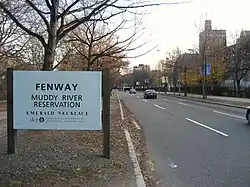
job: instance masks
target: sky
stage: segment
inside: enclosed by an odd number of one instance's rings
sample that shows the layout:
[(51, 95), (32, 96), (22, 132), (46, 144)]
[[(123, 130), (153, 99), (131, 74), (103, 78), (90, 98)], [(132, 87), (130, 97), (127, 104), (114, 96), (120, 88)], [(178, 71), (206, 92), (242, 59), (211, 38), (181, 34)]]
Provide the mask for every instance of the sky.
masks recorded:
[(131, 56), (135, 56), (155, 47), (157, 47), (145, 55), (137, 58), (133, 58), (129, 59), (131, 63), (130, 66), (135, 66), (139, 64), (146, 64), (151, 66), (154, 69), (158, 61), (165, 58), (167, 52), (170, 52), (178, 46), (182, 52), (186, 52), (187, 50), (198, 46), (198, 39), (199, 31), (203, 28), (205, 19), (212, 20), (212, 29), (225, 29), (227, 33), (227, 38), (228, 44), (232, 43), (236, 35), (242, 30), (250, 30), (250, 13), (249, 9), (250, 5), (250, 0), (239, 0), (235, 1), (231, 0), (189, 0), (192, 2), (175, 5), (169, 5), (147, 8), (149, 14), (145, 15), (142, 21), (145, 28), (142, 35), (137, 42), (142, 43), (146, 42), (148, 43), (138, 50), (130, 53)]

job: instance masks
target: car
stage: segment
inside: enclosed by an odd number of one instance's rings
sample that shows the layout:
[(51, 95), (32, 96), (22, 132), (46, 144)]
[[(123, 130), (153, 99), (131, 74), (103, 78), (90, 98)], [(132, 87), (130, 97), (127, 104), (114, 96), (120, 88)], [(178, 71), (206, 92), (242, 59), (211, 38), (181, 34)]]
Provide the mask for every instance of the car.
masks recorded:
[(124, 92), (129, 91), (130, 91), (131, 88), (129, 87), (124, 87), (123, 90)]
[(130, 89), (129, 93), (132, 94), (136, 94), (136, 90), (132, 88), (133, 89)]
[(248, 106), (247, 109), (246, 114), (246, 118), (248, 122), (249, 126), (250, 124), (250, 106)]
[(152, 98), (157, 99), (157, 95), (156, 91), (152, 89), (147, 89), (149, 90), (145, 90), (144, 93), (144, 97), (145, 99), (150, 98)]

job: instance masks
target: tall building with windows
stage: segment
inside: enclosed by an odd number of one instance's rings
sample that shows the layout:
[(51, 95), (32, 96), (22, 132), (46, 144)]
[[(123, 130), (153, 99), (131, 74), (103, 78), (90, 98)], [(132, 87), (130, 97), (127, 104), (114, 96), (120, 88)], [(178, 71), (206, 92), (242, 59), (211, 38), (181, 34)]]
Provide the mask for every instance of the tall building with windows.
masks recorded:
[(150, 69), (150, 65), (140, 64), (138, 66), (134, 66), (133, 69), (133, 77), (134, 85), (137, 86), (142, 87), (140, 86), (144, 87), (144, 86), (149, 84)]
[(209, 54), (211, 55), (216, 51), (226, 48), (227, 44), (226, 34), (226, 30), (222, 30), (212, 29), (212, 25), (211, 20), (206, 20), (204, 29), (199, 35), (199, 53), (202, 54), (205, 52), (205, 54)]
[(133, 72), (138, 71), (142, 71), (149, 72), (150, 70), (150, 65), (140, 64), (138, 66), (134, 66), (133, 68)]

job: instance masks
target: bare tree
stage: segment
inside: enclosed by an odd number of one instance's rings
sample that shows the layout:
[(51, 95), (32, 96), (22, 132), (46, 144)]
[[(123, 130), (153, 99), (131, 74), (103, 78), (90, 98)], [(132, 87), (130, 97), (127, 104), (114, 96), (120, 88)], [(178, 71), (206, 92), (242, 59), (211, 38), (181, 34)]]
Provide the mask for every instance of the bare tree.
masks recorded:
[(236, 44), (229, 46), (224, 55), (225, 60), (227, 61), (226, 72), (227, 77), (230, 78), (230, 77), (233, 79), (237, 94), (237, 96), (241, 96), (241, 81), (247, 74), (250, 70), (250, 40), (246, 38), (245, 37), (245, 41), (243, 43), (239, 42), (236, 42)]
[(132, 1), (104, 0), (74, 0), (70, 1), (62, 0), (46, 0), (42, 1), (38, 0), (30, 1), (32, 0), (16, 0), (10, 1), (0, 0), (0, 9), (4, 11), (16, 24), (19, 27), (28, 34), (37, 38), (43, 46), (44, 50), (43, 70), (52, 70), (55, 58), (57, 44), (70, 32), (82, 24), (91, 21), (106, 21), (118, 15), (132, 11), (137, 8), (151, 6), (155, 6), (163, 4), (178, 4), (176, 3), (153, 3), (148, 1), (140, 0), (136, 2)]
[[(0, 11), (0, 63), (2, 64), (6, 64), (6, 68), (8, 66), (8, 59), (10, 63), (11, 61), (11, 59), (17, 58), (18, 54), (23, 48), (23, 47), (26, 42), (25, 38), (23, 37), (24, 35), (13, 22), (12, 23), (8, 17), (9, 16), (4, 15), (2, 11)], [(11, 64), (11, 63), (9, 64), (10, 66)]]
[(2, 95), (2, 91), (6, 92), (7, 81), (6, 76), (8, 66), (9, 67), (15, 67), (23, 63), (24, 63), (24, 61), (21, 54), (24, 48), (24, 47), (29, 40), (29, 38), (25, 36), (23, 32), (10, 20), (8, 16), (4, 14), (2, 10), (0, 10), (0, 88), (1, 93)]
[(177, 48), (170, 52), (167, 52), (166, 57), (165, 64), (164, 62), (163, 69), (163, 74), (165, 77), (169, 77), (167, 78), (172, 81), (173, 85), (173, 90), (175, 94), (176, 86), (176, 85), (178, 81), (179, 76), (178, 72), (179, 73), (177, 61), (178, 58), (181, 54), (181, 50), (177, 47), (175, 47)]
[(21, 58), (23, 59), (24, 63), (34, 65), (34, 67), (38, 68), (39, 70), (42, 67), (43, 63), (43, 58), (44, 54), (43, 47), (39, 41), (35, 38), (34, 37), (30, 37), (29, 41), (24, 45), (23, 49), (20, 54)]
[(183, 71), (184, 77), (184, 93), (186, 97), (187, 95), (187, 90), (188, 82), (188, 78), (192, 78), (193, 77), (188, 77), (188, 71), (192, 71), (193, 70), (195, 71), (200, 64), (200, 58), (199, 54), (195, 53), (183, 53), (185, 54), (181, 54), (176, 61), (177, 70), (178, 68), (179, 70), (179, 80), (182, 73)]
[(70, 40), (69, 41), (73, 42), (72, 44), (76, 50), (82, 57), (82, 58), (86, 60), (87, 64), (87, 71), (96, 63), (97, 70), (101, 62), (104, 57), (119, 58), (127, 58), (129, 57), (125, 54), (129, 51), (135, 50), (142, 45), (134, 47), (130, 47), (137, 38), (137, 33), (140, 31), (132, 33), (132, 35), (125, 39), (120, 40), (116, 33), (118, 31), (124, 28), (124, 19), (118, 26), (111, 30), (106, 27), (105, 25), (95, 21), (85, 23), (83, 26), (72, 32), (69, 36)]

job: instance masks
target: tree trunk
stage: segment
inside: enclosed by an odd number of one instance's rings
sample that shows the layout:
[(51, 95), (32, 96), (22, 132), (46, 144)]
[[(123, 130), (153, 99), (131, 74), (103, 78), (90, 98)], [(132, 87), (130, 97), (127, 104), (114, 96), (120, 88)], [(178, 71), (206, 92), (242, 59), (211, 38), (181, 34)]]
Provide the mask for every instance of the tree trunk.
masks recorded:
[(53, 43), (53, 41), (49, 41), (52, 40), (54, 39), (51, 39), (48, 41), (51, 42), (45, 47), (45, 51), (44, 58), (43, 66), (42, 70), (44, 71), (48, 71), (52, 70), (54, 62), (55, 57), (56, 43)]
[(50, 18), (50, 26), (48, 29), (49, 33), (48, 35), (48, 39), (47, 46), (43, 46), (45, 47), (44, 61), (43, 65), (43, 69), (41, 70), (52, 70), (53, 68), (55, 57), (56, 50), (57, 44), (57, 30), (58, 22), (57, 18), (59, 3), (59, 1), (58, 0), (53, 2), (53, 11), (51, 11)]
[(234, 97), (237, 97), (237, 91), (236, 87), (236, 83), (235, 79), (233, 84), (234, 88)]
[(185, 86), (184, 84), (184, 91), (185, 89), (184, 94), (186, 97), (187, 95), (187, 70), (185, 67), (184, 72), (184, 80), (185, 84), (184, 82)]
[(87, 71), (90, 71), (91, 69), (92, 64), (91, 59), (91, 53), (92, 49), (90, 45), (88, 52), (87, 66)]
[(241, 97), (240, 83), (240, 80), (236, 80), (237, 90), (237, 96), (240, 97)]
[(175, 96), (176, 88), (176, 83), (174, 83), (173, 86), (173, 92)]
[(91, 67), (89, 59), (88, 58), (87, 65), (87, 71), (90, 71), (91, 69)]

